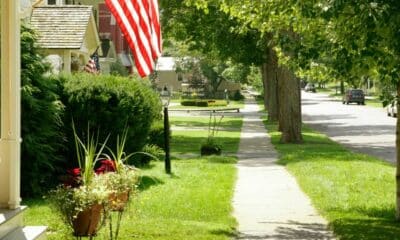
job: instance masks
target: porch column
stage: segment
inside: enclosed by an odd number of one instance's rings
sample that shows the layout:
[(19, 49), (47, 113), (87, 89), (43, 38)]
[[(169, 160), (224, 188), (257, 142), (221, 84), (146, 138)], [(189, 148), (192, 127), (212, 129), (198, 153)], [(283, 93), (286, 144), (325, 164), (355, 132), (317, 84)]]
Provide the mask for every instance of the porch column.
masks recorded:
[(63, 71), (66, 73), (71, 73), (71, 51), (69, 50), (64, 50), (63, 53)]
[(1, 7), (1, 98), (1, 115), (0, 119), (1, 123), (0, 132), (1, 137), (0, 142), (0, 207), (7, 207), (11, 209), (19, 208), (20, 203), (20, 144), (21, 142), (20, 97), (20, 24), (19, 7), (20, 1), (12, 0), (2, 0)]

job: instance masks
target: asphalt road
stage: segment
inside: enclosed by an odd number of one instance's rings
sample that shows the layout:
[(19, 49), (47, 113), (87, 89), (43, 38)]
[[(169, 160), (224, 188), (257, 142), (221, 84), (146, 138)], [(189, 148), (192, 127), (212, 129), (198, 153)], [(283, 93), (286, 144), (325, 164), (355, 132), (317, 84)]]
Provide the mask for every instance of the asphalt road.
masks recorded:
[(314, 129), (326, 134), (333, 140), (340, 143), (350, 149), (359, 152), (378, 157), (391, 163), (395, 163), (395, 134), (396, 118), (388, 117), (384, 108), (379, 108), (359, 105), (355, 104), (345, 105), (340, 101), (329, 98), (326, 94), (318, 93), (311, 93), (302, 91), (302, 110), (303, 122)]

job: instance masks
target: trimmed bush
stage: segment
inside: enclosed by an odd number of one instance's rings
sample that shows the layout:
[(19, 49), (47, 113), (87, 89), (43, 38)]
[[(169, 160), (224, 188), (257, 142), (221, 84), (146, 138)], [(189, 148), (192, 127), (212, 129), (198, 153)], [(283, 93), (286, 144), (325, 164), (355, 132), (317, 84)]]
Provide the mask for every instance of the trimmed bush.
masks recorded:
[(142, 151), (132, 156), (128, 161), (129, 164), (138, 167), (148, 166), (151, 160), (159, 160), (163, 155), (164, 157), (164, 150), (159, 147), (160, 146), (150, 144), (149, 145), (145, 145), (142, 150)]
[(233, 100), (238, 101), (243, 100), (244, 98), (244, 97), (238, 89), (237, 92), (236, 90), (232, 97)]
[(23, 140), (21, 144), (21, 192), (23, 197), (41, 196), (49, 189), (57, 184), (57, 176), (61, 170), (59, 167), (63, 165), (63, 159), (60, 153), (64, 143), (64, 137), (62, 133), (62, 122), (63, 106), (57, 93), (60, 91), (60, 84), (56, 79), (52, 79), (43, 75), (49, 70), (49, 66), (42, 62), (43, 57), (38, 54), (37, 49), (35, 45), (36, 37), (33, 31), (22, 24), (21, 31), (21, 83), (22, 87), (21, 92), (21, 134)]
[[(114, 149), (117, 135), (121, 135), (125, 127), (129, 128), (126, 145), (126, 153), (140, 151), (146, 143), (151, 126), (155, 119), (161, 119), (161, 103), (157, 94), (143, 80), (139, 80), (117, 76), (107, 75), (78, 74), (65, 79), (64, 90), (64, 99), (66, 107), (65, 122), (67, 126), (67, 134), (70, 145), (70, 150), (73, 150), (73, 139), (71, 125), (72, 121), (74, 121), (78, 134), (83, 134), (87, 132), (88, 124), (92, 132), (98, 132), (100, 141), (105, 139), (110, 135), (107, 145)], [(73, 157), (74, 151), (68, 153)]]
[(182, 106), (190, 106), (207, 107), (211, 107), (227, 106), (227, 101), (225, 100), (203, 100), (197, 99), (195, 100), (182, 100), (181, 103)]
[(148, 139), (148, 144), (152, 145), (156, 145), (161, 148), (164, 149), (164, 126), (163, 121), (154, 121), (152, 125), (149, 132)]
[(194, 100), (182, 100), (181, 103), (182, 106), (196, 106), (196, 101)]

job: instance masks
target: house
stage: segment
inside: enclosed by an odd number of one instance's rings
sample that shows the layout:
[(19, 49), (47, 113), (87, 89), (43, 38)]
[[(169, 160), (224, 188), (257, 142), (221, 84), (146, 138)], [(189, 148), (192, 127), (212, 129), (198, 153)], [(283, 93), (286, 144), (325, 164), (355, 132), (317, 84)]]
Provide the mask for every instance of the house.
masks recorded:
[(54, 55), (60, 56), (62, 60), (62, 70), (65, 72), (81, 71), (90, 58), (90, 56), (98, 50), (101, 55), (100, 41), (92, 10), (92, 6), (76, 5), (44, 5), (46, 6), (33, 7), (30, 22), (32, 27), (38, 34), (37, 42), (42, 51), (45, 56)]
[(158, 89), (162, 89), (162, 88), (166, 87), (172, 91), (181, 91), (182, 89), (182, 80), (179, 76), (176, 70), (175, 58), (171, 57), (160, 57), (157, 62), (156, 64), (156, 68), (155, 68), (157, 73), (156, 84)]

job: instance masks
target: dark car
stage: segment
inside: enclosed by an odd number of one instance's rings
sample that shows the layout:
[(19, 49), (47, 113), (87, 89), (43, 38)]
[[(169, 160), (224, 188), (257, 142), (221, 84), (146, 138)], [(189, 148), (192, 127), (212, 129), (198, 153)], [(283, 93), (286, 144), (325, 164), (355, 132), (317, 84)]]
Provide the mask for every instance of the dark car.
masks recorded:
[(363, 91), (364, 90), (358, 89), (349, 89), (351, 90), (347, 90), (343, 96), (342, 103), (343, 101), (343, 104), (355, 103), (365, 105), (365, 95)]
[(393, 102), (387, 106), (387, 114), (388, 116), (397, 117), (397, 101), (395, 101)]
[(307, 92), (314, 92), (315, 94), (316, 90), (315, 85), (312, 83), (307, 83), (307, 85), (306, 85), (304, 90)]

